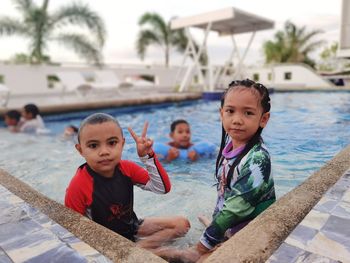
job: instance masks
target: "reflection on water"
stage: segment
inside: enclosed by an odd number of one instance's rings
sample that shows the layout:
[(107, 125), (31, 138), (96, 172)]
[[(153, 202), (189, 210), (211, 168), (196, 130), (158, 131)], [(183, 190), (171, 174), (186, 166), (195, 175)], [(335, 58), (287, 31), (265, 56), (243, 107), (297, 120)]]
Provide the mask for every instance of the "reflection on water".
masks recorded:
[[(273, 163), (273, 170), (278, 197), (289, 191), (318, 169), (349, 143), (350, 139), (350, 93), (291, 93), (275, 94), (271, 95), (272, 105), (271, 119), (263, 134), (264, 139), (271, 153)], [(59, 134), (63, 132), (64, 127), (70, 124), (79, 125), (81, 119), (93, 111), (88, 112), (50, 116), (45, 119), (49, 128), (53, 131), (53, 136), (36, 136), (21, 134), (12, 134), (0, 129), (0, 167), (29, 184), (47, 196), (62, 203), (66, 187), (78, 166), (84, 161), (75, 150), (73, 141), (65, 141), (60, 138)], [(203, 228), (196, 219), (198, 214), (210, 215), (214, 206), (216, 196), (214, 176), (215, 159), (204, 159), (194, 163), (186, 163), (178, 161), (165, 165), (173, 184), (172, 191), (166, 195), (158, 195), (135, 189), (135, 210), (140, 217), (150, 216), (182, 214), (189, 217), (192, 228), (187, 238), (189, 242), (196, 242)], [(136, 132), (140, 133), (144, 120), (150, 121), (148, 135), (158, 141), (168, 141), (169, 125), (174, 119), (183, 118), (190, 122), (194, 141), (208, 141), (218, 145), (221, 137), (221, 127), (218, 110), (220, 102), (193, 102), (195, 103), (171, 104), (154, 107), (147, 106), (121, 109), (108, 109), (103, 111), (112, 114), (118, 118), (126, 136), (126, 144), (124, 149), (123, 158), (137, 161), (134, 143), (127, 131), (127, 126), (131, 126)]]

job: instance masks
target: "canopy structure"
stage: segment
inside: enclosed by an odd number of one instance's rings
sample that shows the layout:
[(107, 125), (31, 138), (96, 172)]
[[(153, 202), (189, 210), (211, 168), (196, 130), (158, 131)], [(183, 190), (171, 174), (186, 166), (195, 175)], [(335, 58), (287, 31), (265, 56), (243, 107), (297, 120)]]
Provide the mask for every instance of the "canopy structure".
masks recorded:
[[(175, 19), (171, 21), (171, 30), (184, 29), (189, 40), (182, 65), (183, 67), (187, 58), (191, 58), (193, 62), (188, 68), (180, 84), (180, 91), (187, 89), (193, 81), (193, 79), (197, 74), (199, 83), (204, 87), (204, 90), (214, 90), (223, 75), (225, 75), (233, 61), (233, 60), (236, 55), (238, 62), (235, 67), (235, 76), (237, 77), (241, 74), (241, 70), (245, 58), (248, 52), (255, 35), (255, 31), (270, 29), (274, 27), (274, 22), (268, 19), (240, 10), (232, 7), (193, 16)], [(210, 31), (216, 32), (221, 36), (231, 36), (233, 47), (231, 54), (225, 64), (220, 69), (213, 71), (208, 58), (207, 74), (203, 75), (203, 68), (198, 61), (202, 54), (206, 49), (208, 36)], [(249, 41), (242, 55), (239, 52), (234, 36), (235, 34), (248, 33), (248, 31), (252, 33)], [(192, 27), (202, 29), (204, 30), (204, 38), (202, 44), (197, 48), (195, 45), (189, 29)]]
[(340, 42), (339, 49), (336, 56), (346, 58), (350, 58), (350, 0), (343, 0), (342, 3), (341, 27), (340, 30)]

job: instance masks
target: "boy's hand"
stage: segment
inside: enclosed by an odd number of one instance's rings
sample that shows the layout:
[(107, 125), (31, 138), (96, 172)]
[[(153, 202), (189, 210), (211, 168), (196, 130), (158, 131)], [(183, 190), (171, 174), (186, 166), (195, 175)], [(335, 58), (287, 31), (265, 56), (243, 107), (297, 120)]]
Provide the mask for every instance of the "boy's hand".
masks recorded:
[(179, 150), (177, 148), (173, 147), (171, 147), (168, 151), (167, 158), (165, 159), (169, 162), (179, 157)]
[(152, 148), (153, 142), (151, 139), (146, 137), (147, 130), (148, 126), (148, 122), (145, 122), (142, 133), (140, 137), (136, 135), (136, 133), (130, 128), (132, 127), (128, 127), (128, 130), (131, 135), (135, 141), (138, 155), (141, 157), (145, 156), (148, 154), (152, 154), (153, 152)]
[(188, 158), (192, 161), (196, 161), (198, 158), (197, 152), (193, 150), (191, 151), (189, 151), (188, 154)]

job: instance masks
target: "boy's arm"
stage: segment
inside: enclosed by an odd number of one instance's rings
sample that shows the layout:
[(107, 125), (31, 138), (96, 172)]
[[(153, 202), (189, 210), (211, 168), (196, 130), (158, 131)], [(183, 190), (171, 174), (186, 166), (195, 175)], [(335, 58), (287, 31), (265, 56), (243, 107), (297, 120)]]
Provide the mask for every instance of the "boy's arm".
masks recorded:
[(158, 159), (154, 153), (150, 154), (152, 155), (147, 155), (139, 158), (145, 165), (146, 169), (130, 161), (121, 161), (120, 165), (125, 174), (130, 177), (134, 184), (145, 190), (151, 191), (155, 193), (163, 194), (169, 192), (171, 187), (170, 179)]
[(137, 136), (137, 135), (129, 126), (128, 129), (136, 144), (137, 152), (141, 160), (146, 166), (146, 174), (141, 171), (137, 172), (133, 171), (131, 172), (133, 183), (140, 184), (139, 186), (145, 190), (151, 191), (157, 193), (165, 193), (169, 192), (171, 187), (169, 178), (166, 172), (158, 160), (152, 148), (153, 140), (147, 138), (146, 133), (147, 135), (148, 122), (145, 122), (143, 130), (141, 136)]
[(90, 185), (86, 185), (86, 183), (90, 183), (88, 181), (82, 180), (81, 181), (82, 177), (78, 177), (76, 174), (72, 179), (67, 189), (66, 190), (65, 198), (64, 202), (66, 207), (70, 208), (79, 213), (85, 216), (86, 214), (86, 210), (88, 206), (88, 197), (87, 197), (85, 192), (91, 189)]
[(141, 160), (145, 165), (148, 173), (149, 179), (145, 186), (141, 186), (142, 189), (150, 191), (157, 193), (167, 193), (171, 190), (171, 185), (169, 177), (167, 173), (159, 161), (154, 152), (152, 152), (152, 153), (143, 157), (140, 157)]

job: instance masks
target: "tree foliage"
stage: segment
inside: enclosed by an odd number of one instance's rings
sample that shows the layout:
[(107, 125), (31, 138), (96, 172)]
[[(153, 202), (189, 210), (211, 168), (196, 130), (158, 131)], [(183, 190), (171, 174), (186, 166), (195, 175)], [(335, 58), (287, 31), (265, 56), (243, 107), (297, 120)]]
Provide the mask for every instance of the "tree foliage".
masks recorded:
[[(142, 60), (145, 58), (146, 52), (148, 47), (152, 45), (158, 46), (163, 49), (165, 60), (165, 65), (169, 66), (171, 48), (175, 48), (180, 53), (185, 51), (188, 41), (188, 39), (183, 29), (175, 30), (171, 30), (170, 25), (170, 21), (166, 22), (159, 14), (155, 13), (151, 13), (147, 12), (140, 17), (139, 22), (141, 29), (139, 32), (136, 42), (136, 49), (139, 56)], [(207, 65), (207, 58), (206, 54), (202, 54), (200, 61), (203, 65)], [(198, 51), (198, 46), (196, 43), (195, 47)]]
[(265, 63), (282, 63), (286, 62), (301, 63), (305, 63), (313, 67), (315, 66), (315, 61), (309, 57), (309, 54), (314, 51), (323, 44), (324, 44), (324, 40), (314, 40), (316, 36), (322, 33), (324, 31), (318, 30), (308, 31), (305, 26), (299, 28), (296, 25), (289, 21), (287, 21), (284, 26), (284, 29), (277, 32), (274, 36), (274, 40), (267, 41), (263, 44), (263, 48), (265, 57)]
[[(102, 62), (101, 50), (105, 41), (106, 32), (104, 23), (97, 13), (91, 10), (87, 5), (75, 3), (74, 2), (50, 12), (48, 10), (49, 0), (43, 0), (41, 7), (32, 1), (34, 0), (12, 0), (21, 16), (21, 20), (5, 16), (0, 17), (0, 36), (10, 36), (15, 35), (23, 37), (29, 40), (29, 54), (27, 55), (30, 63), (43, 63), (48, 62), (49, 57), (46, 53), (48, 47), (48, 43), (52, 41), (63, 45), (73, 50), (79, 56), (85, 59), (89, 62), (93, 62), (97, 64)], [(92, 34), (88, 34), (71, 33), (66, 29), (71, 26), (78, 26), (88, 30)]]

